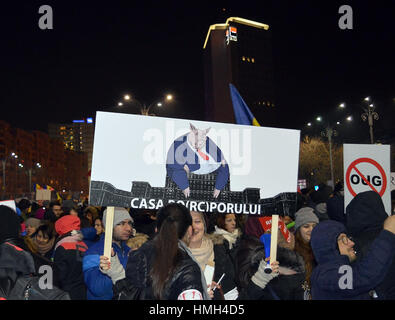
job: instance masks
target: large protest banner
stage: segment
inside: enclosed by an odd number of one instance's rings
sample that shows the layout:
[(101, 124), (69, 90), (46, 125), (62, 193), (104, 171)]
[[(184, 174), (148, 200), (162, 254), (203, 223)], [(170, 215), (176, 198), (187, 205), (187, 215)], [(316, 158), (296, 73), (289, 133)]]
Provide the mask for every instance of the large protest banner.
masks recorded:
[(97, 112), (90, 189), (90, 204), (100, 206), (114, 206), (144, 209), (157, 209), (170, 202), (181, 202), (191, 210), (210, 212), (230, 212), (240, 214), (284, 214), (283, 210), (292, 210), (296, 197), (299, 154), (300, 131), (296, 130), (246, 126), (241, 125), (167, 118), (104, 112)]
[(356, 144), (343, 144), (344, 177), (345, 211), (347, 206), (350, 202), (358, 193), (366, 191), (375, 191), (381, 196), (387, 214), (391, 215), (391, 198), (390, 193), (391, 189), (390, 162), (390, 145)]

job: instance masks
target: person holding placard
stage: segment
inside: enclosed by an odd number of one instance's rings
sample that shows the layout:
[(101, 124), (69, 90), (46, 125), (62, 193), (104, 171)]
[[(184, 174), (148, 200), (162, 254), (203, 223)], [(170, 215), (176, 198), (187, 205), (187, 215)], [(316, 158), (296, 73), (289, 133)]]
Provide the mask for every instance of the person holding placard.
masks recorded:
[(264, 245), (254, 236), (245, 236), (241, 242), (236, 258), (236, 281), (238, 285), (239, 296), (239, 300), (273, 300), (277, 298), (277, 296), (271, 287), (271, 281), (279, 276), (279, 265), (278, 261), (271, 261), (270, 264), (272, 272), (270, 273), (265, 272), (269, 258), (270, 257), (266, 257)]
[[(112, 245), (112, 252), (110, 261), (103, 255), (104, 249), (104, 242), (105, 238), (103, 234), (98, 242), (93, 243), (86, 252), (83, 261), (84, 280), (87, 286), (87, 300), (111, 300), (113, 297), (113, 284), (125, 277), (125, 268), (127, 261), (130, 248), (127, 246), (126, 242), (132, 234), (133, 228), (132, 223), (132, 219), (128, 211), (124, 208), (120, 208), (116, 207), (114, 211)], [(103, 216), (103, 225), (105, 226), (107, 211), (106, 209)]]

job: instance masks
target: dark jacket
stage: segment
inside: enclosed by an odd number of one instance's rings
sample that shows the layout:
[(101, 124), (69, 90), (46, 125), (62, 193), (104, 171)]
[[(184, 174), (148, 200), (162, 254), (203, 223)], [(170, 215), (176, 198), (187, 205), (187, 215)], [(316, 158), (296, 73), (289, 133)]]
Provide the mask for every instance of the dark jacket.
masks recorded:
[(218, 282), (222, 275), (225, 274), (225, 275), (220, 284), (222, 288), (224, 294), (238, 286), (237, 285), (235, 279), (236, 272), (235, 269), (235, 256), (237, 248), (237, 241), (236, 244), (236, 248), (229, 249), (229, 244), (227, 240), (221, 235), (213, 234), (208, 237), (213, 241), (214, 247), (214, 259), (215, 265), (213, 281)]
[[(100, 271), (100, 257), (104, 252), (104, 232), (99, 241), (95, 243), (87, 250), (83, 259), (83, 268), (85, 283), (87, 287), (87, 300), (111, 300), (113, 297), (113, 284), (110, 277)], [(123, 242), (121, 242), (121, 248), (113, 242), (112, 247), (119, 259), (121, 263), (125, 268), (130, 248)]]
[(286, 248), (278, 247), (277, 250), (277, 259), (279, 263), (280, 267), (280, 275), (272, 280), (270, 281), (270, 285), (274, 292), (280, 300), (304, 300), (304, 293), (303, 284), (305, 280), (305, 267), (303, 258), (295, 251)]
[(67, 241), (57, 247), (54, 253), (54, 263), (56, 267), (56, 271), (58, 272), (59, 283), (59, 287), (63, 290), (68, 292), (72, 300), (86, 300), (86, 287), (83, 274), (82, 267), (83, 256), (86, 250), (88, 249), (84, 242), (80, 241), (69, 236), (70, 237), (63, 238)]
[(329, 219), (333, 220), (346, 224), (346, 217), (344, 211), (344, 196), (343, 196), (339, 194), (335, 194), (334, 196), (327, 201), (327, 213), (329, 217)]
[[(382, 230), (384, 221), (389, 216), (385, 211), (383, 203), (380, 196), (375, 191), (366, 191), (358, 194), (349, 204), (346, 210), (347, 224), (346, 226), (349, 234), (354, 238), (356, 245), (356, 249), (359, 254), (360, 258), (366, 255), (375, 238), (379, 235)], [(379, 299), (384, 299), (395, 300), (395, 259), (394, 259), (387, 274), (382, 283), (378, 285), (375, 289)]]
[(33, 259), (29, 252), (24, 250), (16, 244), (17, 242), (13, 240), (7, 240), (0, 244), (0, 299), (7, 299), (10, 292), (18, 276), (33, 274), (36, 272)]
[(73, 216), (67, 215), (57, 220), (55, 226), (56, 230), (59, 235), (57, 242), (54, 249), (54, 263), (57, 268), (59, 280), (59, 287), (63, 290), (69, 293), (71, 300), (86, 300), (86, 288), (83, 275), (82, 266), (82, 261), (84, 254), (88, 248), (82, 240), (83, 237), (80, 231), (80, 218)]
[[(384, 280), (385, 276), (388, 271), (395, 252), (395, 235), (385, 230), (382, 230), (371, 246), (365, 257), (358, 262), (350, 263), (348, 256), (340, 255), (338, 248), (337, 239), (341, 233), (346, 233), (346, 229), (344, 225), (336, 221), (329, 220), (321, 222), (313, 229), (311, 237), (311, 246), (318, 265), (313, 270), (311, 278), (311, 291), (313, 300), (321, 300), (370, 299), (369, 292)], [(340, 285), (345, 274), (341, 271), (344, 266), (351, 267), (352, 275), (352, 289), (344, 289)]]
[(299, 254), (292, 250), (281, 247), (277, 247), (277, 257), (280, 267), (280, 275), (272, 279), (263, 289), (254, 284), (251, 279), (253, 275), (257, 272), (259, 264), (265, 257), (264, 244), (259, 241), (255, 236), (247, 236), (242, 240), (238, 254), (237, 260), (238, 266), (236, 265), (239, 289), (239, 300), (303, 300), (304, 296), (304, 290), (302, 286), (305, 279), (305, 268), (303, 259)]
[[(141, 246), (138, 250), (132, 251), (129, 257), (126, 268), (126, 276), (127, 286), (129, 290), (134, 290), (134, 299), (145, 300), (150, 300), (155, 299), (152, 287), (152, 281), (149, 274), (155, 257), (155, 249), (153, 241), (148, 241)], [(177, 300), (180, 294), (185, 291), (193, 288), (203, 294), (203, 288), (201, 271), (199, 266), (184, 249), (180, 248), (182, 257), (171, 279), (166, 285), (163, 296), (163, 300)]]

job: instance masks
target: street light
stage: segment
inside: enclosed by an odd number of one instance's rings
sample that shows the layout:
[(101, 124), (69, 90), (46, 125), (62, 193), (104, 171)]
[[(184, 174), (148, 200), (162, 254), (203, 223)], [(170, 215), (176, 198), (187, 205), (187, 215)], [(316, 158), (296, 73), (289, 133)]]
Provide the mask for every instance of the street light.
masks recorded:
[(11, 158), (17, 159), (19, 157), (13, 152), (9, 155), (11, 156), (6, 157), (2, 160), (2, 164), (3, 186), (3, 197), (4, 197), (6, 189), (6, 164), (8, 159)]
[[(316, 121), (320, 123), (325, 123), (325, 129), (321, 132), (321, 136), (325, 137), (328, 139), (329, 149), (329, 154), (331, 177), (332, 187), (334, 187), (334, 175), (333, 166), (332, 145), (332, 138), (333, 136), (337, 136), (337, 132), (333, 127), (333, 126), (329, 124), (329, 121), (324, 120), (322, 116), (316, 116)], [(346, 105), (345, 103), (341, 103), (338, 105), (341, 109), (345, 109)], [(347, 117), (347, 121), (352, 121), (352, 117), (351, 116)], [(307, 126), (311, 127), (313, 123), (309, 122)], [(336, 121), (336, 125), (340, 125), (340, 121)]]
[[(150, 114), (151, 107), (152, 108), (155, 104), (157, 107), (161, 107), (167, 102), (171, 102), (174, 98), (172, 94), (166, 94), (164, 97), (164, 101), (159, 101), (157, 100), (153, 102), (147, 107), (145, 103), (144, 104), (135, 98), (132, 98), (131, 95), (127, 94), (125, 95), (124, 96), (124, 101), (128, 103), (134, 103), (138, 105), (140, 109), (140, 113), (143, 115), (156, 115), (154, 114)], [(117, 106), (123, 106), (123, 102), (119, 102)]]
[[(379, 118), (379, 116), (377, 112), (375, 112), (375, 107), (373, 103), (368, 103), (370, 104), (366, 107), (362, 107), (365, 112), (361, 114), (361, 117), (363, 121), (368, 121), (370, 136), (371, 144), (375, 143), (374, 142), (373, 127), (373, 120), (378, 120)], [(367, 96), (364, 100), (366, 103), (370, 102), (370, 98), (368, 97)]]

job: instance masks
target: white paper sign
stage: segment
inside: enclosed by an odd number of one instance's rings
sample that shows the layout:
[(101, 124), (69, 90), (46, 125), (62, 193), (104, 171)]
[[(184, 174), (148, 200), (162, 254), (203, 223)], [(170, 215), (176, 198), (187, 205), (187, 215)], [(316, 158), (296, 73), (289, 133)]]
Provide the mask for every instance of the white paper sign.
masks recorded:
[(14, 200), (7, 200), (5, 201), (0, 201), (0, 205), (8, 206), (9, 207), (15, 211), (16, 213), (16, 205)]
[(390, 193), (391, 189), (390, 162), (390, 145), (359, 144), (344, 144), (343, 152), (344, 164), (344, 179), (345, 209), (349, 203), (358, 193), (366, 191), (375, 191), (381, 195), (387, 215), (391, 213), (391, 198)]

